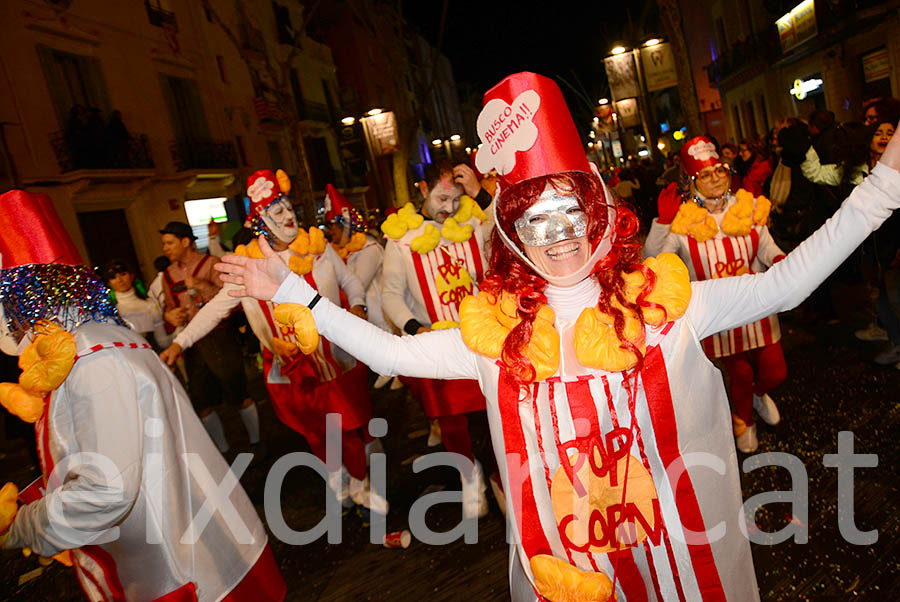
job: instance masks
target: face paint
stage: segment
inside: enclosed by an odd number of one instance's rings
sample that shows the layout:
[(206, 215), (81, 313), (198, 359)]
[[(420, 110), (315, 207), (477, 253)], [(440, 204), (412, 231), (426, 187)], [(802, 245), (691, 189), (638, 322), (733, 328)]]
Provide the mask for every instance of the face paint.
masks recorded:
[(273, 202), (260, 213), (263, 221), (272, 234), (283, 243), (289, 244), (295, 239), (299, 231), (299, 227), (292, 207), (289, 201), (284, 197)]
[(424, 204), (424, 212), (426, 216), (438, 223), (443, 224), (446, 219), (458, 210), (460, 199), (464, 192), (463, 188), (459, 184), (455, 184), (449, 174), (440, 179), (430, 191)]
[(551, 245), (562, 241), (587, 236), (587, 217), (574, 195), (562, 195), (550, 186), (541, 195), (536, 203), (527, 209), (514, 223), (517, 234), (524, 245), (535, 247)]

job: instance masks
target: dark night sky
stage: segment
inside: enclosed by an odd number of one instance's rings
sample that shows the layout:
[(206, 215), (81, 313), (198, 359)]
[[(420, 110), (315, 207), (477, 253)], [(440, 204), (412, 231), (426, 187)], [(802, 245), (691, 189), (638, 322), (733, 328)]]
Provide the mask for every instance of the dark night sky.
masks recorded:
[[(587, 118), (594, 103), (608, 92), (602, 60), (616, 43), (628, 41), (629, 33), (629, 16), (624, 7), (627, 2), (636, 33), (654, 28), (657, 16), (653, 0), (625, 0), (616, 11), (608, 8), (614, 2), (578, 2), (562, 0), (536, 3), (489, 0), (450, 0), (442, 52), (451, 60), (461, 96), (469, 89), (474, 90), (479, 101), (483, 93), (507, 75), (524, 70), (533, 71), (555, 79), (562, 89), (572, 111)], [(404, 15), (432, 44), (437, 42), (443, 0), (406, 0), (403, 4)], [(580, 91), (575, 92), (560, 80), (564, 80)], [(650, 26), (641, 28), (642, 20)]]

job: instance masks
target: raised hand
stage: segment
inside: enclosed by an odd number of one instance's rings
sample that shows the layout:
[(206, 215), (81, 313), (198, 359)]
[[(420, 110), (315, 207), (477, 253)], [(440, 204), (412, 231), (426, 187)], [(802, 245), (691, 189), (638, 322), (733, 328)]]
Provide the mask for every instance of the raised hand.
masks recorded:
[(264, 236), (259, 236), (258, 243), (264, 258), (254, 258), (230, 254), (223, 257), (221, 261), (214, 265), (214, 269), (222, 273), (221, 280), (243, 287), (238, 289), (229, 290), (229, 295), (235, 297), (252, 297), (262, 300), (271, 300), (284, 280), (291, 274), (290, 270), (285, 263), (269, 245)]
[(676, 216), (681, 203), (681, 198), (677, 188), (677, 183), (673, 182), (661, 191), (658, 197), (658, 223), (662, 225), (670, 224)]

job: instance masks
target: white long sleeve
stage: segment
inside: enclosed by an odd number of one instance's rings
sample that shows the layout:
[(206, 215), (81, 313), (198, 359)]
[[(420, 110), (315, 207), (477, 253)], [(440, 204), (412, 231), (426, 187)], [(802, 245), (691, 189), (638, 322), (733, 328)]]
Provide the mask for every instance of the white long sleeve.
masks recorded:
[[(142, 444), (143, 426), (139, 402), (139, 383), (130, 365), (119, 354), (105, 353), (80, 358), (63, 384), (53, 397), (54, 411), (66, 418), (62, 423), (71, 446), (66, 450), (72, 462), (59, 474), (62, 484), (38, 500), (20, 508), (9, 530), (5, 548), (30, 547), (40, 555), (51, 556), (61, 551), (89, 544), (99, 535), (116, 525), (127, 516), (138, 497), (141, 486), (143, 449)], [(106, 464), (106, 470), (91, 454)]]
[(368, 244), (358, 251), (352, 254), (348, 259), (348, 265), (359, 279), (364, 287), (367, 291), (371, 283), (382, 266), (384, 254), (384, 251), (378, 243)]
[(399, 246), (395, 241), (389, 240), (385, 249), (383, 269), (382, 303), (384, 312), (393, 324), (402, 329), (411, 319), (419, 320), (407, 304), (407, 292), (408, 288), (407, 275), (403, 254)]
[(754, 271), (763, 271), (773, 265), (774, 259), (785, 254), (783, 250), (779, 247), (772, 237), (768, 227), (764, 226), (759, 229), (759, 246), (756, 258), (756, 263), (760, 265), (754, 265)]
[[(376, 373), (388, 376), (397, 375), (448, 380), (455, 379), (476, 379), (478, 375), (476, 360), (477, 356), (464, 345), (459, 329), (440, 330), (415, 336), (395, 336), (341, 309), (323, 297), (314, 305), (313, 312), (317, 329), (326, 338), (369, 366)], [(291, 302), (308, 305), (317, 293), (302, 279), (291, 273), (272, 298), (275, 303)]]
[(365, 288), (360, 280), (347, 266), (329, 243), (322, 256), (331, 263), (340, 288), (346, 294), (350, 307), (361, 305), (365, 305)]
[(810, 146), (801, 167), (801, 171), (804, 177), (815, 184), (834, 186), (840, 185), (843, 175), (843, 167), (839, 164), (821, 164), (820, 159), (814, 147)]
[(660, 224), (656, 217), (652, 221), (650, 230), (644, 244), (644, 257), (656, 256), (664, 252), (668, 252), (677, 253), (678, 247), (678, 242), (674, 235), (671, 235), (670, 228), (670, 224)]
[(687, 315), (699, 338), (755, 321), (769, 315), (796, 307), (863, 242), (868, 235), (882, 224), (900, 204), (900, 173), (879, 163), (868, 178), (856, 187), (838, 211), (818, 230), (785, 258), (764, 273), (691, 283), (693, 294)]
[(216, 326), (229, 316), (236, 306), (240, 303), (240, 299), (229, 295), (227, 291), (240, 288), (226, 282), (216, 295), (200, 309), (194, 317), (175, 338), (173, 342), (179, 344), (183, 350), (188, 348), (211, 332)]

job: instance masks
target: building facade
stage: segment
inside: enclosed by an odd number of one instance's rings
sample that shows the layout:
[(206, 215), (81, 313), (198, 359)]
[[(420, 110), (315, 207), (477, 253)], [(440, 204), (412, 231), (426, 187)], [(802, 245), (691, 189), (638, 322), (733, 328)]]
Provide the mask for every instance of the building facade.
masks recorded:
[[(0, 37), (0, 121), (2, 125), (0, 185), (49, 194), (85, 260), (96, 265), (114, 256), (131, 260), (148, 279), (154, 275), (152, 261), (161, 251), (158, 229), (171, 220), (188, 221), (185, 204), (197, 199), (234, 199), (224, 204), (230, 221), (241, 220), (245, 177), (258, 167), (283, 167), (300, 181), (312, 171), (312, 189), (329, 181), (345, 184), (332, 117), (338, 85), (329, 48), (294, 32), (290, 23), (302, 22), (301, 5), (289, 7), (262, 0), (193, 2), (188, 0), (147, 0), (143, 3), (113, 3), (91, 0), (69, 3), (16, 0), (0, 5), (5, 34)], [(284, 127), (283, 110), (258, 74), (266, 70), (266, 61), (276, 65), (290, 61), (290, 81), (302, 130), (306, 165), (293, 153), (289, 130)]]
[(734, 141), (766, 133), (780, 119), (788, 117), (806, 117), (813, 109), (822, 108), (833, 111), (838, 121), (860, 120), (864, 100), (875, 97), (900, 95), (900, 20), (897, 1), (860, 0), (837, 3), (815, 0), (772, 2), (760, 0), (741, 0), (737, 2), (716, 0), (702, 2), (712, 25), (702, 34), (709, 47), (707, 70), (710, 82), (720, 90), (728, 139)]

